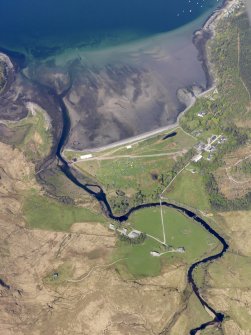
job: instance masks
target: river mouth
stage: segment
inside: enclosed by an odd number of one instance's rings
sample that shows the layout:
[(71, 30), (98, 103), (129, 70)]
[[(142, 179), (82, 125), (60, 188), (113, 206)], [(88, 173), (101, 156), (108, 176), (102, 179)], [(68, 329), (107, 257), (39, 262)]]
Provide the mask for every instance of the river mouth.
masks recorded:
[[(78, 110), (83, 110), (82, 102), (79, 104), (79, 96), (83, 93), (82, 89), (90, 86), (93, 81), (94, 77), (101, 77), (101, 81), (95, 82), (91, 87), (93, 91), (96, 86), (100, 93), (100, 89), (110, 89), (117, 83), (120, 89), (118, 96), (124, 96), (124, 90), (128, 90), (128, 84), (124, 87), (117, 77), (120, 77), (122, 72), (128, 82), (138, 71), (138, 78), (145, 80), (144, 74), (157, 81), (156, 87), (158, 92), (167, 89), (166, 83), (170, 81), (170, 78), (177, 78), (176, 73), (180, 67), (176, 65), (172, 74), (171, 67), (167, 77), (163, 77), (159, 78), (160, 74), (164, 72), (163, 69), (167, 70), (167, 63), (173, 66), (173, 62), (175, 58), (180, 62), (180, 57), (182, 53), (187, 55), (183, 60), (188, 68), (191, 60), (184, 51), (182, 47), (175, 45), (178, 52), (175, 57), (170, 60), (165, 53), (160, 52), (159, 47), (157, 50), (149, 52), (144, 51), (143, 56), (139, 57), (132, 53), (132, 63), (123, 64), (120, 59), (116, 65), (111, 67), (110, 61), (97, 69), (94, 63), (90, 65), (89, 60), (82, 60), (81, 55), (73, 59), (67, 59), (64, 66), (59, 62), (52, 60), (48, 62), (42, 63), (33, 62), (28, 65), (25, 74), (29, 80), (38, 82), (41, 87), (49, 88), (49, 94), (56, 97), (59, 104), (60, 109), (63, 114), (63, 130), (59, 140), (56, 152), (61, 170), (69, 180), (93, 196), (100, 204), (107, 216), (122, 223), (128, 219), (131, 213), (147, 207), (157, 207), (160, 203), (152, 203), (146, 204), (133, 208), (127, 213), (119, 217), (114, 216), (110, 205), (101, 187), (97, 186), (99, 191), (95, 192), (89, 185), (82, 184), (75, 176), (68, 164), (62, 156), (62, 151), (69, 140), (71, 146), (76, 149), (98, 145), (100, 143), (94, 141), (97, 133), (102, 133), (102, 128), (98, 128), (102, 124), (102, 120), (97, 123), (98, 113), (93, 118), (93, 112), (97, 110), (96, 106), (92, 106), (93, 102), (91, 98), (90, 105), (84, 107), (84, 119), (71, 116), (78, 114)], [(216, 255), (210, 256), (192, 265), (188, 272), (188, 281), (191, 285), (194, 292), (203, 306), (208, 308), (215, 316), (214, 320), (198, 327), (197, 329), (191, 330), (190, 334), (195, 334), (210, 325), (217, 324), (223, 321), (224, 316), (213, 309), (200, 295), (199, 291), (193, 278), (193, 270), (201, 264), (213, 261), (223, 256), (228, 249), (228, 245), (222, 237), (214, 230), (201, 218), (194, 213), (184, 208), (168, 203), (162, 201), (162, 205), (173, 208), (182, 212), (191, 217), (205, 228), (208, 232), (216, 237), (222, 245), (222, 251)], [(162, 107), (161, 111), (158, 115), (156, 127), (160, 126), (159, 120), (162, 120), (164, 126), (168, 122), (173, 122), (182, 108), (182, 104), (173, 102), (173, 113), (170, 113), (170, 101), (171, 93), (164, 95), (169, 97), (167, 101), (161, 96), (156, 98), (154, 89), (150, 100), (152, 104), (154, 96), (156, 103)], [(179, 81), (175, 86), (172, 81), (172, 88), (168, 90), (176, 92), (172, 99), (177, 99), (177, 88), (195, 85), (200, 86), (205, 85), (205, 78), (200, 62), (194, 57), (196, 49), (192, 53), (192, 57), (195, 62), (196, 59), (196, 68), (193, 67), (189, 69), (204, 80), (200, 80), (196, 81), (189, 72), (189, 82), (186, 82), (186, 76), (181, 78), (182, 86)], [(104, 144), (104, 140), (109, 143), (115, 140), (116, 136), (120, 139), (136, 132), (146, 130), (137, 128), (114, 134), (109, 139), (106, 133), (98, 140)], [(94, 123), (91, 128), (91, 134), (80, 134), (82, 136), (72, 141), (71, 135), (77, 132), (74, 128), (74, 123), (81, 123), (81, 129), (90, 125), (91, 119)], [(154, 72), (147, 72), (146, 67), (140, 67), (136, 72), (135, 58), (139, 64), (150, 64)], [(101, 75), (105, 70), (105, 76), (110, 72), (109, 85), (102, 85), (104, 81)], [(82, 82), (78, 76), (89, 73), (89, 80)], [(118, 129), (121, 128), (122, 122), (117, 118), (113, 125), (118, 124)], [(90, 109), (90, 120), (86, 118), (86, 110)], [(137, 121), (141, 123), (145, 115), (140, 115)], [(146, 125), (153, 127), (151, 118)], [(155, 106), (150, 105), (147, 110), (148, 114), (150, 110)], [(190, 40), (190, 45), (185, 44), (189, 48), (194, 47)], [(47, 69), (47, 75), (42, 76), (43, 71)], [(168, 113), (173, 119), (166, 118)], [(133, 83), (134, 95), (135, 93), (135, 83)], [(98, 95), (96, 91), (92, 99)], [(114, 82), (110, 85), (111, 77)], [(199, 74), (195, 70), (200, 68)], [(82, 90), (78, 93), (79, 86)], [(150, 58), (151, 62), (145, 60)], [(154, 78), (151, 73), (155, 73)], [(112, 119), (108, 119), (109, 124)], [(66, 71), (65, 64), (68, 66)], [(133, 123), (132, 119), (129, 123)], [(168, 104), (169, 109), (166, 109)]]
[(144, 133), (162, 127), (170, 125), (175, 123), (180, 112), (184, 110), (189, 103), (189, 99), (185, 102), (179, 100), (178, 93), (181, 88), (205, 90), (207, 86), (207, 79), (203, 70), (201, 62), (198, 58), (198, 51), (192, 41), (192, 33), (196, 26), (192, 25), (186, 29), (177, 31), (171, 34), (162, 34), (150, 40), (145, 40), (140, 43), (134, 43), (121, 47), (110, 48), (99, 51), (79, 52), (77, 57), (70, 52), (43, 62), (30, 62), (24, 72), (29, 79), (51, 88), (60, 94), (71, 84), (71, 88), (64, 97), (64, 102), (67, 107), (71, 121), (71, 130), (66, 147), (75, 150), (80, 150), (102, 146)]

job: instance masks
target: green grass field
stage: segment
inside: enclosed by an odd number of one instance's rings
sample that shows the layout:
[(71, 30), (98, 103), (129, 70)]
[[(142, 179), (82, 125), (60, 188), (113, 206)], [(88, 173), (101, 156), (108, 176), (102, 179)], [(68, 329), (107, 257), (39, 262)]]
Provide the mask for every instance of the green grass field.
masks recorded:
[(192, 173), (188, 170), (184, 170), (177, 178), (173, 183), (170, 188), (165, 191), (164, 196), (177, 202), (184, 204), (197, 209), (204, 210), (210, 210), (210, 205), (208, 195), (206, 191), (204, 183), (203, 178), (199, 173)]
[(146, 239), (144, 243), (140, 245), (130, 245), (125, 242), (119, 241), (116, 250), (114, 254), (114, 259), (124, 259), (123, 261), (116, 264), (115, 267), (122, 277), (127, 278), (139, 278), (151, 276), (155, 276), (159, 275), (161, 271), (161, 267), (163, 258), (152, 257), (149, 253), (153, 250), (159, 250), (160, 248), (159, 243), (151, 239)]
[(85, 208), (81, 208), (68, 205), (60, 203), (52, 199), (38, 195), (35, 191), (29, 193), (25, 198), (23, 205), (23, 213), (26, 221), (29, 228), (49, 230), (56, 231), (68, 231), (72, 224), (82, 222), (98, 222), (102, 223), (107, 221), (102, 215), (92, 212)]
[[(88, 160), (77, 163), (78, 168), (85, 174), (97, 180), (104, 188), (106, 192), (113, 209), (116, 214), (121, 214), (131, 207), (141, 203), (155, 201), (164, 188), (163, 177), (171, 173), (173, 167), (178, 158), (183, 155), (185, 151), (191, 149), (196, 142), (194, 138), (188, 135), (180, 128), (177, 128), (148, 139), (133, 143), (131, 148), (127, 149), (123, 146), (98, 153), (93, 155), (99, 157), (99, 159)], [(176, 133), (174, 137), (163, 139), (167, 134)], [(66, 155), (73, 154), (67, 151)], [(119, 197), (117, 196), (119, 190)]]
[(143, 191), (148, 192), (152, 190), (152, 188), (156, 186), (157, 180), (153, 178), (153, 175), (159, 175), (163, 171), (170, 169), (174, 163), (174, 160), (168, 157), (156, 157), (152, 158), (115, 158), (111, 160), (93, 161), (79, 163), (80, 168), (84, 171), (86, 171), (94, 176), (98, 181), (102, 183), (108, 191), (114, 189), (120, 189), (129, 194), (131, 190), (136, 192), (138, 187)]
[[(196, 142), (196, 140), (190, 136), (185, 133), (181, 128), (174, 128), (173, 130), (167, 131), (148, 139), (133, 143), (132, 144), (132, 148), (128, 149), (124, 146), (116, 149), (116, 148), (110, 151), (114, 151), (111, 155), (122, 155), (126, 154), (139, 155), (145, 155), (156, 154), (166, 152), (176, 152), (181, 150), (188, 149), (193, 146)], [(164, 136), (176, 132), (176, 136), (171, 137), (164, 140)], [(109, 156), (109, 150), (104, 153)]]
[[(152, 238), (148, 237), (143, 244), (137, 245), (130, 245), (125, 242), (119, 241), (117, 249), (114, 256), (117, 259), (126, 258), (123, 262), (116, 265), (118, 271), (124, 275), (127, 273), (134, 277), (156, 276), (160, 274), (162, 266), (167, 263), (185, 263), (188, 265), (200, 259), (204, 256), (209, 255), (212, 250), (218, 246), (218, 241), (198, 224), (178, 211), (163, 206), (163, 215), (167, 241), (167, 245), (177, 248), (181, 247), (185, 248), (185, 253), (167, 253), (159, 257), (154, 257), (150, 255), (150, 251), (157, 251), (161, 253), (166, 250), (163, 246)], [(148, 208), (135, 213), (128, 219), (132, 227), (157, 238), (163, 241), (162, 227), (160, 213), (160, 208)]]

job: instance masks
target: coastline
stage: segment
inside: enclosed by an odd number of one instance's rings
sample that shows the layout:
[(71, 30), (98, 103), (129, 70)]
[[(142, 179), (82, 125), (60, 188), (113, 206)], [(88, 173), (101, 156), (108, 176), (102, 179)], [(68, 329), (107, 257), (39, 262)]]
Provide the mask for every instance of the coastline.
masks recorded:
[(90, 152), (95, 153), (105, 150), (132, 143), (136, 141), (143, 140), (150, 138), (159, 134), (165, 131), (171, 131), (178, 127), (180, 120), (185, 113), (194, 105), (197, 99), (206, 95), (210, 92), (215, 89), (215, 80), (213, 72), (210, 64), (208, 60), (207, 47), (207, 43), (214, 37), (215, 31), (217, 24), (225, 14), (226, 11), (235, 6), (241, 1), (239, 0), (224, 0), (223, 4), (216, 9), (212, 13), (206, 20), (200, 29), (194, 31), (193, 36), (193, 43), (198, 51), (198, 59), (200, 60), (204, 72), (206, 77), (206, 89), (201, 92), (200, 94), (196, 94), (192, 91), (187, 90), (186, 97), (190, 100), (185, 109), (180, 112), (175, 123), (162, 127), (119, 141), (117, 141), (101, 147), (92, 148), (88, 148), (83, 150), (79, 150), (68, 148), (64, 149), (64, 151), (85, 152)]
[(207, 87), (207, 89), (215, 85), (215, 81), (214, 74), (212, 70), (212, 67), (208, 59), (207, 43), (214, 38), (217, 25), (220, 20), (225, 16), (227, 12), (229, 12), (242, 2), (239, 0), (224, 0), (221, 6), (220, 6), (209, 16), (200, 29), (194, 31), (193, 36), (193, 42), (198, 51), (198, 59), (201, 61), (203, 70), (205, 72)]
[(92, 148), (81, 150), (74, 149), (68, 148), (64, 149), (64, 151), (85, 152), (91, 153), (100, 152), (104, 150), (111, 149), (119, 146), (128, 144), (132, 143), (136, 141), (141, 141), (155, 136), (165, 131), (172, 131), (179, 127), (179, 123), (180, 119), (195, 103), (197, 98), (202, 97), (210, 92), (215, 89), (215, 86), (213, 86), (196, 96), (191, 97), (191, 104), (188, 106), (179, 114), (176, 122), (167, 126), (158, 128), (154, 130), (147, 132), (119, 141), (114, 142), (106, 145), (102, 147)]
[[(206, 77), (206, 87), (201, 94), (196, 94), (193, 88), (189, 89), (182, 88), (184, 95), (186, 99), (186, 103), (180, 101), (186, 108), (178, 114), (176, 122), (163, 127), (158, 128), (120, 141), (113, 142), (109, 144), (104, 147), (97, 147), (89, 149), (88, 148), (80, 151), (89, 151), (96, 152), (109, 148), (114, 147), (128, 143), (130, 143), (136, 140), (148, 138), (167, 130), (170, 130), (178, 126), (181, 118), (194, 104), (197, 98), (201, 96), (206, 95), (210, 90), (214, 88), (215, 83), (214, 78), (210, 64), (208, 61), (207, 52), (207, 43), (214, 35), (215, 30), (217, 23), (225, 13), (227, 9), (237, 4), (241, 0), (225, 0), (218, 8), (211, 13), (202, 26), (199, 30), (194, 31), (192, 39), (194, 45), (198, 52), (198, 59), (201, 64)], [(11, 51), (7, 56), (11, 58)], [(72, 150), (69, 148), (65, 150)]]

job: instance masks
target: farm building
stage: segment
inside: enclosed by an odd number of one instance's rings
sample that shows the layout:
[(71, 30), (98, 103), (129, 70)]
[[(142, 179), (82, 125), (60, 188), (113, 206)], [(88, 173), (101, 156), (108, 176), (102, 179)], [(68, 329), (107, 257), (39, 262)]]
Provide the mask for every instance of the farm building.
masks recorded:
[(128, 235), (129, 238), (134, 239), (139, 237), (142, 233), (141, 232), (137, 230), (132, 230), (134, 231), (131, 231)]

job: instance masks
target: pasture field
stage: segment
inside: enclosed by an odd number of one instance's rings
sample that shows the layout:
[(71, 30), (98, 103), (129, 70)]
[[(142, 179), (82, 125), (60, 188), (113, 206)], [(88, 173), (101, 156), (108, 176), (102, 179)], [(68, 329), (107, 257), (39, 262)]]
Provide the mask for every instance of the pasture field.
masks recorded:
[(175, 162), (173, 158), (165, 157), (151, 158), (116, 158), (109, 160), (97, 160), (82, 162), (78, 165), (82, 171), (86, 172), (90, 175), (94, 177), (104, 186), (107, 191), (110, 191), (119, 189), (129, 195), (131, 192), (135, 192), (139, 189), (148, 193), (158, 184), (158, 176), (163, 171), (170, 170)]
[[(104, 151), (98, 153), (94, 153), (92, 158), (73, 163), (78, 169), (86, 175), (96, 180), (103, 187), (106, 192), (113, 209), (116, 214), (121, 214), (131, 207), (145, 202), (149, 202), (158, 200), (160, 193), (164, 190), (165, 184), (164, 178), (172, 174), (172, 170), (176, 162), (183, 157), (186, 152), (192, 148), (196, 141), (193, 137), (185, 133), (182, 129), (178, 127), (168, 132), (140, 141), (131, 144), (128, 149), (124, 146)], [(65, 155), (69, 155), (69, 151), (65, 151)]]
[(184, 170), (176, 179), (170, 187), (166, 191), (163, 196), (180, 203), (187, 205), (196, 209), (203, 210), (210, 210), (209, 198), (207, 193), (202, 175), (196, 172), (194, 173), (188, 170)]
[[(151, 236), (147, 236), (146, 240), (141, 244), (131, 245), (123, 241), (118, 241), (118, 247), (114, 255), (115, 259), (124, 258), (124, 261), (115, 267), (123, 274), (129, 273), (133, 277), (155, 276), (161, 273), (162, 267), (166, 264), (170, 264), (182, 263), (188, 265), (210, 254), (218, 248), (218, 241), (197, 223), (176, 210), (162, 206), (163, 216), (163, 221), (166, 238), (166, 242), (169, 247), (186, 249), (184, 253), (170, 252), (160, 242), (164, 240), (163, 234), (163, 230), (161, 222), (161, 211), (160, 207), (143, 209), (131, 215), (129, 221), (132, 227)], [(164, 254), (159, 257), (153, 257), (149, 252), (156, 251)], [(159, 242), (153, 238), (159, 239)]]
[(179, 127), (166, 131), (160, 134), (155, 136), (148, 139), (143, 140), (127, 145), (132, 147), (127, 149), (126, 145), (118, 148), (114, 148), (113, 150), (107, 150), (102, 153), (104, 155), (124, 155), (128, 154), (137, 155), (151, 155), (166, 152), (170, 153), (185, 150), (190, 148), (196, 143), (196, 139), (195, 139), (187, 134)]
[(23, 203), (23, 213), (28, 226), (28, 227), (36, 229), (40, 229), (56, 231), (69, 231), (71, 225), (75, 223), (86, 222), (98, 222), (103, 223), (107, 221), (104, 216), (91, 211), (85, 208), (75, 207), (71, 205), (60, 203), (50, 198), (45, 197), (38, 194), (38, 193), (34, 191), (27, 194)]

